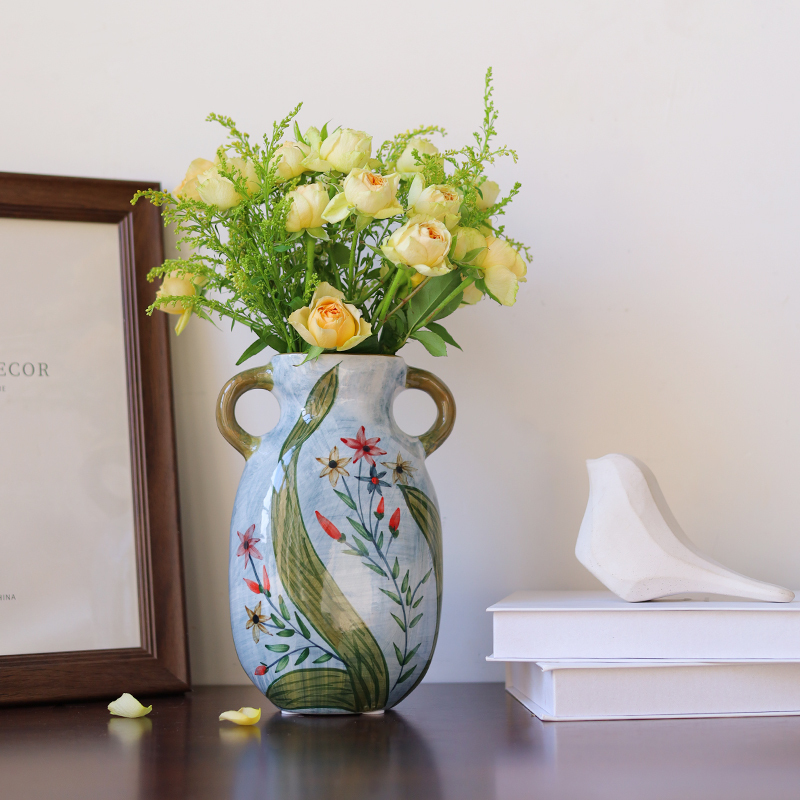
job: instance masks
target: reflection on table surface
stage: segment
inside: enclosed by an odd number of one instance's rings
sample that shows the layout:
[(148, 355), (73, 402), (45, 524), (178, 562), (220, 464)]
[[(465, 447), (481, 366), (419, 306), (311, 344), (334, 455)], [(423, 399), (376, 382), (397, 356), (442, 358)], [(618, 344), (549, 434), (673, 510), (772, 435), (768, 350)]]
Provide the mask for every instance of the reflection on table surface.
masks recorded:
[[(524, 798), (680, 798), (684, 800), (795, 798), (800, 794), (800, 717), (569, 723), (540, 723), (497, 684), (423, 684), (395, 710), (381, 717), (332, 716), (328, 717), (282, 716), (251, 687), (202, 687), (185, 697), (141, 698), (154, 706), (151, 716), (136, 720), (110, 718), (103, 702), (0, 710), (0, 796), (4, 800), (93, 800), (98, 797), (122, 800), (293, 798), (440, 800), (520, 800)], [(247, 705), (263, 707), (260, 726), (244, 729), (217, 722), (219, 712)]]

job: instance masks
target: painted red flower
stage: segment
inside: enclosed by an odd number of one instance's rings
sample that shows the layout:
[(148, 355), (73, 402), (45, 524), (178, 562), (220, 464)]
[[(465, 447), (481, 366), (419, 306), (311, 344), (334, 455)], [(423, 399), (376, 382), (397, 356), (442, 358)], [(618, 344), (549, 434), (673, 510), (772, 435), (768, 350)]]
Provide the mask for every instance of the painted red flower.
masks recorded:
[(255, 531), (255, 523), (247, 529), (246, 534), (237, 533), (240, 539), (240, 545), (237, 551), (237, 556), (245, 556), (245, 570), (249, 561), (254, 557), (263, 561), (262, 555), (254, 545), (261, 540), (252, 536)]
[(263, 587), (266, 593), (270, 593), (270, 583), (265, 564), (262, 569), (263, 571)]
[(341, 440), (345, 445), (357, 451), (353, 458), (352, 463), (354, 464), (363, 456), (370, 466), (375, 466), (374, 456), (383, 455), (387, 452), (377, 447), (380, 437), (366, 439), (364, 426), (362, 426), (358, 432), (355, 439), (342, 437)]
[(315, 513), (319, 523), (325, 532), (332, 538), (337, 541), (342, 538), (342, 534), (333, 523), (317, 511)]
[(378, 520), (382, 520), (384, 516), (385, 512), (385, 506), (384, 499), (385, 498), (381, 497), (375, 515)]
[(254, 672), (255, 675), (260, 676), (266, 674), (267, 670), (266, 666), (262, 664), (255, 669)]
[(399, 530), (400, 518), (400, 508), (397, 508), (393, 514), (389, 522), (389, 528), (393, 535), (396, 536)]
[(261, 588), (257, 582), (244, 578), (243, 580), (251, 591), (257, 594), (261, 593)]

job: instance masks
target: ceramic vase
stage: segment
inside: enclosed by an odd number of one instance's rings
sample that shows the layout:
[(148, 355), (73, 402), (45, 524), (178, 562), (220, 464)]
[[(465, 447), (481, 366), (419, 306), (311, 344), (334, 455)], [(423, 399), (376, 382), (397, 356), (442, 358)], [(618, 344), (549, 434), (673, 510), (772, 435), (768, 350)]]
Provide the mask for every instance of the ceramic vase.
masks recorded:
[[(321, 714), (381, 712), (402, 700), (424, 677), (432, 658), (438, 634), (442, 592), (442, 547), (440, 514), (424, 461), (448, 436), (455, 420), (455, 403), (447, 387), (429, 372), (407, 367), (400, 357), (332, 354), (304, 363), (302, 353), (275, 356), (268, 366), (245, 371), (228, 382), (220, 394), (217, 416), (220, 432), (247, 459), (232, 514), (229, 571), (231, 626), (238, 657), (248, 676), (269, 700), (284, 711)], [(256, 388), (272, 391), (282, 410), (276, 427), (261, 438), (245, 432), (235, 420), (235, 403), (244, 392)], [(429, 392), (437, 406), (437, 418), (430, 431), (416, 438), (400, 431), (391, 412), (394, 398), (407, 387)]]

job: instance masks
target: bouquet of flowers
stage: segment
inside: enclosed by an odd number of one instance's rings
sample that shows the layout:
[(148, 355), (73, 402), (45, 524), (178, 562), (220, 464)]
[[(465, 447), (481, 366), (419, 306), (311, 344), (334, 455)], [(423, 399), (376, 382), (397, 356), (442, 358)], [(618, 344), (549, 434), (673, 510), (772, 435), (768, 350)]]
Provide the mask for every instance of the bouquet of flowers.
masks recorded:
[[(500, 200), (498, 185), (487, 178), (486, 169), (502, 156), (517, 157), (513, 149), (492, 146), (496, 119), (490, 70), (486, 74), (483, 123), (470, 145), (440, 152), (427, 136), (446, 133), (437, 126), (418, 127), (385, 141), (373, 155), (372, 136), (349, 128), (310, 127), (303, 134), (296, 121), (299, 105), (256, 145), (228, 117), (209, 115), (228, 130), (229, 143), (218, 150), (215, 161), (197, 158), (173, 193), (149, 190), (137, 194), (164, 208), (165, 224), (175, 224), (180, 244), (188, 244), (191, 256), (167, 260), (148, 277), (164, 279), (149, 313), (156, 309), (180, 316), (176, 329), (179, 334), (193, 314), (210, 321), (213, 314), (247, 326), (256, 336), (238, 364), (269, 346), (280, 353), (306, 352), (311, 359), (328, 350), (392, 355), (413, 338), (435, 356), (446, 356), (446, 344), (459, 347), (440, 321), (462, 306), (471, 305), (486, 297), (510, 307), (526, 274), (527, 247), (508, 237), (498, 221), (520, 189), (519, 182)], [(295, 141), (282, 141), (292, 123)]]

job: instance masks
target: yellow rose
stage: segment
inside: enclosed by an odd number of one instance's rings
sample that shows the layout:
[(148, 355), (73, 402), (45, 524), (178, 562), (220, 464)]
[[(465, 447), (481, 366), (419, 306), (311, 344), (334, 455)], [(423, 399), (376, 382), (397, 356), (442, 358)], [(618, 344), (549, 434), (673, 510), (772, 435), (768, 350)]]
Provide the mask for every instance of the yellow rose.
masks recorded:
[(213, 168), (214, 164), (206, 159), (198, 158), (192, 161), (183, 180), (174, 191), (175, 197), (200, 201), (201, 199), (197, 189), (197, 182), (198, 176), (207, 170)]
[(450, 231), (458, 224), (460, 217), (461, 198), (456, 189), (448, 185), (432, 185), (425, 188), (422, 177), (418, 175), (414, 179), (409, 191), (408, 200), (411, 207), (416, 214), (422, 214), (443, 221)]
[(321, 282), (315, 291), (310, 305), (294, 312), (289, 316), (288, 321), (306, 342), (314, 346), (341, 351), (349, 350), (371, 335), (371, 325), (361, 318), (361, 313), (355, 306), (344, 302), (344, 294), (325, 282)]
[(303, 144), (292, 141), (286, 141), (275, 152), (270, 162), (271, 165), (277, 163), (276, 175), (279, 179), (288, 180), (297, 177), (307, 171), (307, 167), (303, 165), (303, 161), (311, 152), (311, 148)]
[(354, 209), (361, 215), (378, 219), (386, 219), (403, 213), (403, 209), (396, 197), (400, 176), (396, 174), (383, 176), (365, 169), (353, 169), (346, 178), (344, 184), (344, 191), (332, 199), (323, 214), (323, 218), (330, 223), (341, 221)]
[(519, 282), (524, 282), (527, 270), (525, 262), (516, 250), (504, 240), (491, 236), (486, 238), (487, 248), (486, 256), (482, 265), (486, 287), (497, 300), (504, 305), (509, 306), (513, 305), (515, 301)]
[(482, 250), (478, 254), (471, 259), (470, 264), (478, 267), (482, 265), (486, 257), (486, 252), (487, 244), (486, 237), (477, 229), (465, 227), (457, 227), (452, 231), (452, 235), (456, 238), (456, 243), (453, 255), (454, 260), (459, 261), (463, 261), (466, 255), (472, 251), (477, 250)]
[(393, 233), (381, 248), (387, 259), (396, 264), (401, 264), (411, 267), (421, 274), (432, 277), (447, 274), (451, 269), (447, 257), (452, 241), (450, 232), (442, 221), (422, 216), (415, 216), (407, 223)]
[(439, 152), (436, 146), (426, 139), (414, 137), (410, 141), (397, 161), (396, 166), (397, 171), (405, 177), (412, 177), (414, 174), (422, 171), (422, 164), (417, 164), (412, 152), (415, 150), (421, 155), (437, 155)]
[[(165, 297), (175, 297), (194, 296), (196, 291), (192, 275), (187, 273), (183, 276), (179, 277), (173, 273), (163, 279), (162, 284), (155, 295), (159, 298)], [(181, 315), (187, 310), (182, 301), (175, 300), (175, 301), (159, 306), (159, 310), (172, 314)]]
[(463, 292), (461, 306), (469, 305), (473, 305), (483, 299), (484, 295), (473, 283), (466, 287)]
[(477, 208), (482, 211), (488, 209), (496, 203), (500, 188), (498, 184), (493, 181), (486, 180), (478, 186), (479, 192), (477, 196)]
[[(237, 191), (233, 182), (220, 174), (219, 169), (220, 164), (216, 164), (202, 173), (197, 178), (197, 187), (200, 198), (206, 203), (217, 206), (222, 212), (240, 204), (244, 198)], [(246, 181), (247, 192), (254, 195), (260, 187), (253, 164), (241, 158), (229, 158), (227, 162), (227, 167), (226, 171), (239, 173)]]
[(332, 168), (346, 174), (353, 169), (365, 167), (370, 158), (372, 137), (363, 132), (346, 128), (338, 128), (321, 143), (320, 150), (320, 157)]
[(293, 200), (284, 226), (288, 232), (295, 232), (312, 228), (318, 228), (325, 224), (322, 214), (329, 202), (327, 190), (318, 183), (301, 185), (287, 195)]

